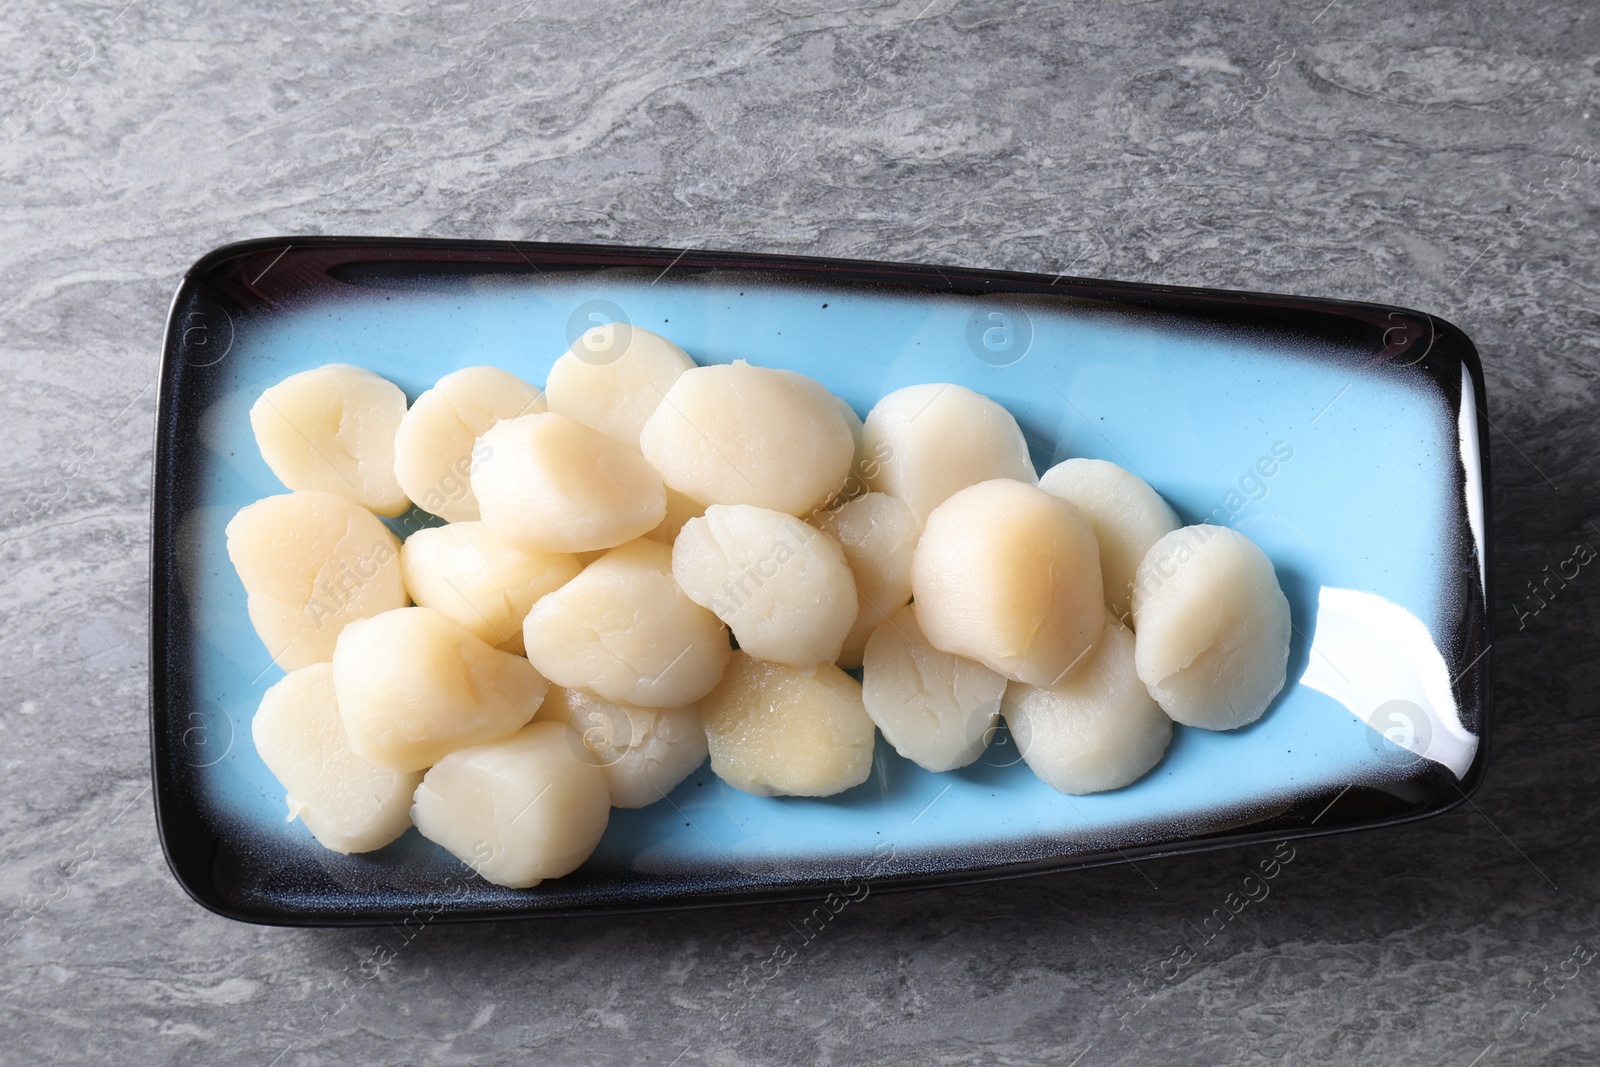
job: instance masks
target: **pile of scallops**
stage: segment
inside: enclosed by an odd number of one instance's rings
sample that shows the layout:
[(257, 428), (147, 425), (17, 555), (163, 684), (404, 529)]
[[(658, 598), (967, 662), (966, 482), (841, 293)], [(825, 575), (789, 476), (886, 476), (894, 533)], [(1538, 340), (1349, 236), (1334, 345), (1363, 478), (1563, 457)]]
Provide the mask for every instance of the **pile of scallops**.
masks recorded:
[(1054, 789), (1075, 795), (1126, 787), (1161, 761), (1176, 723), (1223, 731), (1256, 721), (1285, 683), (1290, 613), (1268, 557), (1244, 535), (1215, 525), (1183, 526), (1167, 503), (1137, 475), (1105, 461), (1072, 458), (1038, 475), (1015, 417), (992, 399), (956, 384), (917, 384), (885, 395), (864, 419), (808, 376), (746, 363), (700, 366), (663, 336), (620, 324), (593, 328), (552, 366), (544, 391), (494, 366), (450, 372), (410, 405), (398, 386), (356, 365), (328, 365), (291, 376), (263, 393), (249, 414), (263, 460), (290, 491), (243, 507), (227, 526), (228, 552), (247, 593), (249, 618), (285, 676), (266, 692), (252, 723), (257, 752), (285, 789), (288, 806), (323, 846), (346, 854), (382, 848), (412, 825), (496, 884), (523, 888), (573, 871), (596, 849), (612, 809), (658, 802), (705, 762), (728, 785), (758, 796), (829, 797), (868, 779), (877, 731), (903, 757), (934, 773), (968, 766), (986, 750), (1002, 714), (1027, 766)]

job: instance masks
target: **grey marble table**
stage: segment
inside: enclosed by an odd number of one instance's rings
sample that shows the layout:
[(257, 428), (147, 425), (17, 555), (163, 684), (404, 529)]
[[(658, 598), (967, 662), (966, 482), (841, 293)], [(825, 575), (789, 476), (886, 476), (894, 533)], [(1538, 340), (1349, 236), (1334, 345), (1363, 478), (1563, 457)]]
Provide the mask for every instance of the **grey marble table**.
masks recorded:
[[(263, 3), (9, 0), (0, 13), (0, 490), (11, 505), (0, 527), (0, 913), (26, 915), (0, 952), (0, 1063), (917, 1064), (1576, 1064), (1600, 1059), (1600, 961), (1571, 971), (1578, 942), (1598, 945), (1600, 577), (1587, 567), (1554, 596), (1531, 600), (1527, 584), (1599, 537), (1600, 226), (1594, 110), (1600, 103), (1600, 14), (1578, 2), (1028, 3), (976, 0), (435, 4), (398, 0)], [(902, 259), (1391, 301), (1443, 314), (1479, 342), (1491, 397), (1499, 724), (1489, 779), (1473, 803), (1423, 824), (1303, 843), (1273, 892), (1148, 1000), (1133, 989), (1259, 857), (1248, 849), (949, 891), (875, 895), (843, 913), (777, 982), (747, 991), (739, 975), (789, 931), (796, 905), (595, 921), (320, 932), (240, 926), (201, 911), (168, 875), (153, 834), (146, 735), (148, 498), (156, 357), (168, 299), (184, 268), (209, 247), (248, 236), (353, 233), (616, 242)], [(376, 977), (347, 978), (380, 942), (401, 950)]]

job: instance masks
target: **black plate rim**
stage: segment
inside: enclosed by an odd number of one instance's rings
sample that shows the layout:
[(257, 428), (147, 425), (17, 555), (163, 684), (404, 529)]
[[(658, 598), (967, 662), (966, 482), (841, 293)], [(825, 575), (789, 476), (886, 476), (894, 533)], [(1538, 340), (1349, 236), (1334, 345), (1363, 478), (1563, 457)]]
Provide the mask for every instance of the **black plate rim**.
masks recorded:
[[(1197, 304), (1265, 304), (1286, 311), (1398, 314), (1428, 321), (1437, 339), (1444, 338), (1467, 373), (1474, 392), (1483, 514), (1481, 534), (1485, 611), (1480, 628), (1485, 650), (1467, 671), (1476, 671), (1480, 690), (1479, 748), (1465, 778), (1454, 784), (1458, 795), (1423, 810), (1335, 825), (1258, 831), (1228, 830), (1189, 840), (1123, 848), (1113, 856), (1100, 851), (976, 869), (868, 879), (872, 892), (899, 892), (1039, 877), (1053, 873), (1402, 826), (1439, 816), (1471, 802), (1486, 778), (1493, 733), (1495, 636), (1492, 612), (1495, 551), (1490, 505), (1492, 482), (1487, 394), (1480, 354), (1468, 335), (1454, 323), (1433, 314), (1398, 305), (1259, 291), (1156, 284), (934, 264), (606, 244), (376, 236), (296, 235), (241, 240), (219, 246), (200, 256), (185, 272), (169, 305), (159, 362), (152, 453), (149, 662), (152, 799), (158, 839), (166, 864), (183, 891), (202, 908), (222, 917), (254, 925), (305, 928), (362, 928), (378, 926), (413, 915), (413, 910), (351, 908), (347, 913), (279, 913), (230, 905), (197, 876), (210, 860), (177, 838), (181, 801), (176, 795), (169, 745), (167, 655), (174, 568), (172, 533), (162, 517), (171, 495), (166, 418), (175, 406), (173, 368), (179, 348), (178, 315), (186, 300), (219, 266), (244, 256), (290, 247), (408, 252), (467, 253), (511, 250), (525, 255), (595, 257), (592, 266), (747, 267), (788, 272), (942, 277), (953, 292), (982, 292), (982, 287), (956, 288), (949, 273), (971, 282), (1045, 287), (1111, 301), (1170, 300)], [(823, 899), (836, 885), (820, 882), (669, 900), (562, 908), (483, 908), (469, 912), (437, 911), (428, 920), (450, 923), (585, 917), (800, 902)]]

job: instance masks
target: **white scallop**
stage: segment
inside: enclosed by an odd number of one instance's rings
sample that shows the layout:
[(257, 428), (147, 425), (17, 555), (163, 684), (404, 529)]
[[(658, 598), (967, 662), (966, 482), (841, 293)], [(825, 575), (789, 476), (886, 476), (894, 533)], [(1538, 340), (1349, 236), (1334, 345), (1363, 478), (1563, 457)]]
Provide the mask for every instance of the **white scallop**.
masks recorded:
[(1167, 714), (1178, 723), (1216, 730), (1234, 729), (1257, 720), (1284, 686), (1291, 629), (1290, 610), (1270, 560), (1248, 537), (1226, 527), (1200, 525), (1181, 528), (1163, 537), (1146, 555), (1137, 572), (1132, 603), (1138, 673)]
[(869, 479), (870, 488), (900, 498), (921, 522), (947, 497), (968, 486), (994, 479), (1011, 479), (1035, 485), (1037, 478), (1022, 431), (1011, 413), (990, 398), (961, 386), (943, 382), (909, 386), (887, 394), (870, 411), (864, 423), (863, 447), (876, 460), (876, 471)]
[(292, 375), (266, 390), (250, 410), (251, 426), (263, 459), (283, 484), (290, 489), (324, 491), (343, 496), (383, 516), (399, 516), (411, 504), (395, 477), (395, 434), (406, 412), (406, 399), (400, 388), (370, 370), (346, 364), (330, 364)]
[(983, 753), (994, 731), (1008, 679), (981, 664), (934, 649), (918, 627), (913, 609), (906, 605), (875, 629), (866, 644), (863, 667), (863, 702), (868, 714), (900, 755), (933, 772), (945, 771), (969, 765)]
[(402, 772), (426, 768), (457, 748), (505, 738), (532, 719), (546, 693), (547, 683), (525, 658), (493, 648), (434, 609), (411, 606), (347, 625), (338, 642), (333, 656), (333, 676), (339, 709), (353, 751), (364, 758)]
[(672, 551), (655, 541), (641, 539), (608, 552), (559, 589), (536, 602), (523, 623), (528, 659), (551, 681), (568, 688), (580, 688), (617, 702), (648, 707), (681, 707), (698, 701), (718, 683), (730, 651), (727, 630), (712, 613), (690, 600), (671, 575)]
[(741, 360), (728, 365), (698, 367), (681, 375), (641, 431), (640, 448), (670, 487), (703, 504), (746, 504), (803, 516), (822, 505), (843, 487), (855, 453), (851, 432), (837, 399), (812, 378), (789, 371), (752, 366)]
[(923, 633), (935, 648), (979, 662), (1011, 679), (1046, 686), (1059, 682), (1094, 645), (1105, 620), (1098, 550), (1090, 524), (1074, 506), (1031, 485), (1014, 480), (993, 480), (960, 490), (935, 509), (928, 518), (913, 557), (914, 610)]
[(857, 605), (853, 578), (840, 544), (792, 515), (746, 505), (709, 505), (704, 516), (687, 522), (672, 549), (672, 574), (690, 599), (711, 611), (731, 628), (741, 648), (757, 658), (804, 668), (836, 659), (856, 617)]
[(454, 523), (480, 519), (479, 506), (470, 483), (476, 440), (499, 421), (545, 411), (545, 397), (538, 389), (506, 371), (490, 366), (473, 366), (449, 373), (419, 397), (402, 418), (395, 436), (395, 475), (401, 488), (420, 508)]
[(576, 556), (566, 553), (547, 553), (509, 545), (480, 522), (461, 522), (415, 531), (400, 548), (400, 564), (407, 591), (415, 604), (434, 608), (496, 648), (520, 654), (524, 651), (522, 624), (534, 602), (576, 576), (583, 567)]
[(864, 449), (864, 425), (862, 419), (856, 412), (853, 406), (841, 397), (835, 396), (835, 400), (850, 430), (856, 458), (860, 458)]
[(662, 799), (706, 760), (707, 743), (698, 703), (679, 708), (647, 708), (616, 703), (580, 690), (553, 686), (538, 714), (537, 720), (561, 722), (573, 728), (585, 747), (579, 755), (603, 770), (611, 793), (611, 802), (615, 807), (640, 808)]
[(252, 721), (252, 735), (258, 754), (285, 790), (289, 815), (300, 819), (320, 844), (339, 853), (359, 853), (378, 849), (397, 838), (411, 825), (409, 812), (412, 794), (421, 779), (420, 773), (395, 771), (354, 754), (337, 707), (331, 664), (319, 663), (291, 672), (267, 690)]
[(1040, 478), (1038, 487), (1079, 507), (1094, 530), (1098, 542), (1106, 603), (1120, 620), (1130, 620), (1133, 584), (1139, 563), (1151, 547), (1163, 536), (1182, 525), (1174, 511), (1156, 491), (1136, 475), (1109, 461), (1074, 457), (1055, 465)]
[(854, 452), (851, 468), (844, 485), (836, 494), (824, 503), (823, 508), (834, 508), (846, 501), (857, 498), (868, 492), (868, 470), (876, 470), (876, 465), (866, 447), (864, 436), (864, 425), (861, 418), (850, 404), (840, 397), (834, 397), (851, 433)]
[(483, 434), (478, 465), (471, 478), (485, 524), (502, 539), (527, 548), (550, 552), (581, 552), (615, 547), (649, 532), (661, 523), (666, 513), (665, 489), (658, 475), (637, 451), (562, 414), (547, 411), (501, 422)]
[(881, 493), (867, 493), (811, 519), (813, 525), (839, 542), (854, 579), (858, 611), (836, 662), (846, 670), (861, 666), (867, 639), (886, 618), (911, 602), (911, 563), (921, 527), (908, 508), (897, 499)]
[(696, 366), (690, 357), (670, 341), (643, 328), (617, 323), (597, 326), (586, 331), (553, 365), (547, 379), (548, 407), (634, 448), (638, 448), (641, 430), (680, 375)]
[(836, 667), (825, 663), (807, 670), (759, 660), (736, 650), (718, 687), (701, 704), (713, 771), (730, 786), (758, 796), (830, 796), (864, 782), (871, 772), (875, 733), (862, 702), (860, 684)]
[(273, 660), (287, 671), (331, 659), (338, 636), (348, 623), (407, 605), (399, 561), (400, 541), (371, 513), (343, 496), (316, 491), (301, 491), (263, 499), (240, 510), (226, 526), (227, 551), (245, 589), (250, 620)]
[(603, 773), (576, 755), (583, 745), (566, 725), (535, 721), (506, 739), (453, 751), (428, 770), (416, 791), (411, 816), (422, 835), (447, 849), (487, 881), (512, 888), (528, 888), (572, 872), (592, 854), (608, 824), (611, 798)]
[(1062, 793), (1078, 795), (1122, 788), (1144, 776), (1159, 763), (1172, 737), (1172, 722), (1150, 696), (1135, 669), (1135, 636), (1114, 617), (1110, 615), (1097, 647), (1069, 677), (1052, 689), (1010, 682), (1003, 701), (1005, 720), (1024, 760), (1040, 779)]

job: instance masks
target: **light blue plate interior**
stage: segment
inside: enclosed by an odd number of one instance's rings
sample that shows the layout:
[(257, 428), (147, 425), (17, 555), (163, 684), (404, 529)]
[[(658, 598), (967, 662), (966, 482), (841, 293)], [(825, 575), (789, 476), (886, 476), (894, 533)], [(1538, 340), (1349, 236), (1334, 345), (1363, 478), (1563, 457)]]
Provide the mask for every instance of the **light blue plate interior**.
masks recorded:
[[(1394, 752), (1348, 707), (1296, 681), (1308, 665), (1321, 592), (1328, 587), (1374, 593), (1436, 632), (1449, 632), (1459, 606), (1447, 582), (1461, 448), (1455, 421), (1421, 380), (1357, 367), (1358, 353), (1206, 328), (1068, 302), (1012, 301), (778, 284), (715, 274), (686, 277), (597, 272), (362, 290), (237, 322), (235, 343), (219, 367), (227, 395), (207, 412), (200, 430), (206, 457), (200, 501), (179, 532), (193, 563), (183, 578), (200, 644), (194, 684), (212, 743), (200, 769), (201, 792), (220, 818), (275, 848), (317, 848), (301, 824), (286, 821), (283, 792), (252, 749), (249, 723), (263, 691), (282, 676), (247, 622), (244, 593), (226, 557), (223, 528), (238, 507), (283, 490), (256, 452), (246, 411), (263, 389), (292, 373), (332, 361), (359, 364), (391, 378), (413, 398), (451, 369), (493, 363), (538, 384), (567, 345), (574, 313), (593, 300), (609, 301), (633, 323), (666, 335), (703, 364), (740, 360), (812, 374), (864, 415), (879, 396), (907, 384), (954, 381), (995, 398), (1017, 416), (1040, 470), (1072, 455), (1108, 459), (1142, 474), (1190, 522), (1223, 521), (1252, 537), (1271, 556), (1290, 602), (1295, 630), (1288, 688), (1258, 724), (1226, 734), (1179, 727), (1167, 757), (1148, 777), (1121, 791), (1078, 798), (1057, 794), (1021, 764), (1003, 731), (980, 763), (956, 773), (930, 774), (895, 755), (880, 738), (874, 774), (860, 787), (830, 799), (756, 798), (723, 785), (704, 766), (661, 804), (615, 813), (598, 852), (584, 870), (598, 875), (780, 867), (801, 857), (868, 858), (887, 841), (903, 862), (937, 864), (1014, 837), (1070, 853), (1172, 832), (1172, 827), (1215, 828), (1219, 812), (1247, 818), (1330, 788), (1396, 778)], [(414, 831), (384, 852), (409, 869), (454, 866)]]

